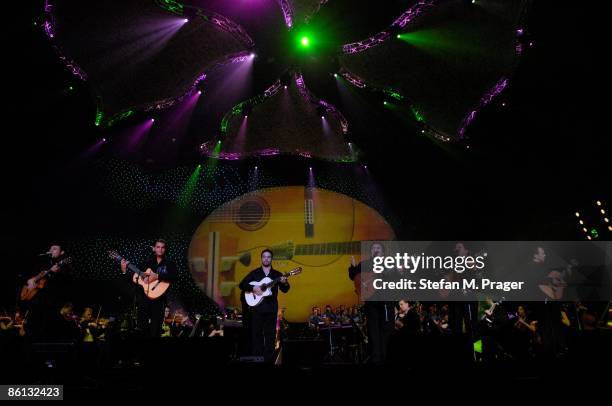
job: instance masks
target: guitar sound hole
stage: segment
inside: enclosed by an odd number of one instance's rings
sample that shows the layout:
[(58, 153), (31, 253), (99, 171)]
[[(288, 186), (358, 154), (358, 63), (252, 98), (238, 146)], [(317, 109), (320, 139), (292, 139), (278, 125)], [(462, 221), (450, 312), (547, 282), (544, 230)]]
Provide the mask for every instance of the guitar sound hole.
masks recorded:
[(263, 216), (264, 212), (263, 208), (256, 202), (248, 202), (244, 204), (240, 207), (239, 214), (240, 222), (244, 224), (252, 226), (256, 224), (260, 221)]
[(258, 197), (252, 196), (249, 199), (241, 203), (237, 211), (237, 220), (236, 224), (241, 228), (247, 231), (254, 231), (260, 229), (267, 223), (269, 216), (269, 207), (266, 201)]

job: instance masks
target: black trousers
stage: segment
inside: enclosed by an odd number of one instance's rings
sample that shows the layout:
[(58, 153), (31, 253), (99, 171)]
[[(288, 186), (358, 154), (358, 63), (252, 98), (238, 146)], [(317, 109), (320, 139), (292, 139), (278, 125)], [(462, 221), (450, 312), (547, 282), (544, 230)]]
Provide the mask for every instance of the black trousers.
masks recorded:
[(155, 300), (148, 299), (142, 292), (137, 292), (137, 326), (141, 331), (145, 338), (160, 338), (162, 331), (162, 325), (164, 317), (164, 312), (166, 304), (166, 299), (165, 295)]
[(254, 356), (263, 356), (266, 363), (267, 362), (272, 362), (274, 351), (276, 331), (276, 313), (272, 312), (264, 312), (252, 311), (250, 323), (251, 325), (251, 339), (252, 351)]
[(366, 316), (370, 351), (371, 357), (370, 361), (375, 364), (381, 364), (386, 361), (387, 353), (387, 345), (390, 337), (394, 330), (394, 312), (392, 304), (380, 302), (368, 302), (364, 305)]

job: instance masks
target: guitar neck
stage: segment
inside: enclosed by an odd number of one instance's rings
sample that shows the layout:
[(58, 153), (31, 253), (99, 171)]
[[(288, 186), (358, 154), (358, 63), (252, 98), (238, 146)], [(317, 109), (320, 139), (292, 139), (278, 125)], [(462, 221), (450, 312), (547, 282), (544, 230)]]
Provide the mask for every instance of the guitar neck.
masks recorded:
[[(137, 266), (128, 261), (127, 267), (127, 269), (134, 273), (138, 274), (140, 276), (144, 274), (144, 272), (140, 270)], [(119, 261), (127, 261), (125, 258), (115, 253), (114, 253), (112, 257), (113, 258)]]
[(43, 274), (35, 277), (34, 281), (37, 283), (48, 275), (51, 271), (50, 268), (49, 270), (45, 270)]
[[(50, 268), (46, 270), (40, 275), (35, 278), (35, 282), (37, 283), (51, 273), (51, 268)], [(57, 265), (59, 267), (63, 266), (65, 262), (65, 260), (61, 260), (54, 265)]]
[(287, 277), (287, 278), (291, 276), (291, 273), (286, 273), (274, 279), (268, 284), (266, 284), (266, 288), (272, 288), (277, 284), (278, 284), (281, 278), (283, 277)]
[(295, 247), (294, 255), (338, 255), (361, 254), (361, 241), (351, 241), (349, 242), (337, 242), (313, 244), (300, 244)]
[(144, 274), (145, 273), (138, 268), (138, 267), (131, 263), (130, 262), (127, 266), (128, 269), (134, 273), (138, 274), (140, 276)]

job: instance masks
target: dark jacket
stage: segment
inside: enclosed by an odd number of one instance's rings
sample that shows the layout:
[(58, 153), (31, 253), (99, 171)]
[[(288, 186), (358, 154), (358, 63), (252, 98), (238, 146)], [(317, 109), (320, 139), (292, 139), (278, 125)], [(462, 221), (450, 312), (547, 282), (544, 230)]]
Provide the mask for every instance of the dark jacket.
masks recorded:
[[(251, 311), (264, 312), (268, 313), (269, 312), (276, 313), (278, 310), (278, 302), (277, 297), (279, 288), (283, 293), (287, 293), (291, 287), (288, 282), (284, 284), (279, 282), (272, 289), (272, 295), (265, 297), (261, 303), (255, 307), (250, 309)], [(266, 276), (261, 266), (247, 274), (245, 277), (239, 284), (240, 289), (245, 292), (252, 292), (253, 287), (249, 282), (256, 282), (260, 281), (266, 277)], [(271, 269), (268, 277), (273, 280), (284, 276), (281, 272)]]

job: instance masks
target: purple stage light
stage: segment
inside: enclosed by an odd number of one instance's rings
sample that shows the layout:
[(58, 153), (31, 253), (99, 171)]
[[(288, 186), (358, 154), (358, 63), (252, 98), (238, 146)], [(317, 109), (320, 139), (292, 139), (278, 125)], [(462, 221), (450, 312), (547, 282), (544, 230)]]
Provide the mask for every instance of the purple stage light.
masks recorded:
[(293, 24), (293, 10), (289, 0), (277, 0), (277, 2), (278, 2), (284, 17), (286, 25), (288, 28), (292, 28)]
[(391, 37), (390, 31), (395, 30), (399, 28), (403, 29), (426, 9), (434, 4), (434, 0), (422, 0), (412, 6), (398, 17), (391, 25), (388, 29), (364, 40), (358, 42), (347, 44), (342, 47), (344, 53), (347, 54), (359, 53), (375, 46), (379, 45), (387, 40)]
[(342, 77), (345, 79), (350, 83), (359, 88), (365, 88), (366, 86), (365, 80), (343, 68), (341, 72)]
[(495, 85), (492, 89), (483, 96), (478, 104), (475, 108), (470, 111), (464, 119), (461, 127), (458, 132), (460, 140), (464, 138), (466, 129), (475, 118), (478, 112), (487, 105), (507, 87), (508, 83), (508, 78), (501, 78)]
[(324, 108), (326, 113), (334, 116), (340, 123), (342, 128), (342, 131), (345, 135), (348, 131), (348, 122), (344, 116), (336, 109), (336, 107), (325, 101), (314, 96), (307, 88), (304, 82), (303, 76), (299, 73), (295, 73), (294, 76), (296, 85), (301, 95), (307, 100), (314, 104), (318, 104)]

